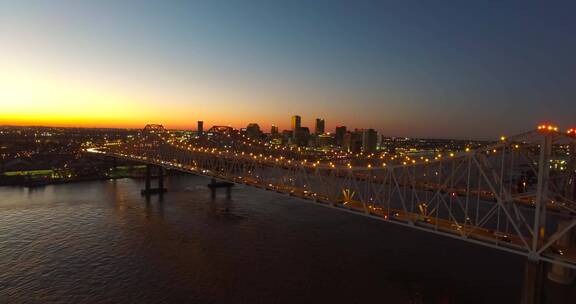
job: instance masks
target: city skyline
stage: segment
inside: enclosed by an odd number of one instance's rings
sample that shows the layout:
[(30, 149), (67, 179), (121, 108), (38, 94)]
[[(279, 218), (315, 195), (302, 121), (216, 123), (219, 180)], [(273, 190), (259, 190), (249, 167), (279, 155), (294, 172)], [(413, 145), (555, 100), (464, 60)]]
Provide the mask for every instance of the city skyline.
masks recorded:
[(576, 17), (576, 2), (509, 1), (255, 0), (229, 1), (208, 0), (176, 1), (142, 0), (0, 0), (0, 245), (0, 303), (375, 303), (469, 303), (574, 304), (576, 297)]
[(238, 129), (256, 121), (266, 131), (273, 124), (282, 129), (289, 129), (289, 116), (297, 113), (302, 116), (302, 125), (313, 129), (315, 117), (326, 119), (326, 130), (334, 130), (337, 125), (375, 129), (381, 134), (393, 136), (460, 138), (493, 138), (530, 129), (542, 122), (552, 122), (563, 128), (574, 127), (575, 108), (571, 105), (576, 94), (570, 80), (574, 79), (576, 42), (571, 33), (576, 23), (570, 15), (573, 4), (555, 6), (505, 3), (496, 5), (445, 3), (442, 8), (436, 5), (328, 2), (292, 2), (283, 4), (259, 1), (224, 5), (207, 2), (172, 4), (127, 1), (77, 2), (56, 1), (52, 2), (1, 1), (0, 56), (0, 102), (2, 106), (0, 125), (37, 125), (77, 127), (121, 127), (140, 128), (148, 123), (160, 123), (172, 129), (193, 129), (197, 120), (204, 120), (206, 125), (231, 125)]

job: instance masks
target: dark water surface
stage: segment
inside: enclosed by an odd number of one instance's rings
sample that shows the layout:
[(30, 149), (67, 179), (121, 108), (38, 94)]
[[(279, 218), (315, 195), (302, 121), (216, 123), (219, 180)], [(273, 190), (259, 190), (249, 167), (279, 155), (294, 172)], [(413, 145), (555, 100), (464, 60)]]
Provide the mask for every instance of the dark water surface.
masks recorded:
[(143, 181), (128, 179), (57, 185), (36, 189), (0, 186), (0, 303), (343, 303), (518, 303), (524, 259), (514, 255), (357, 216), (293, 199), (289, 197), (243, 186), (235, 186), (232, 201), (227, 201), (222, 194), (212, 202), (206, 186), (208, 179), (192, 176), (172, 176), (166, 182), (169, 191), (161, 202), (157, 196), (147, 200), (139, 194)]

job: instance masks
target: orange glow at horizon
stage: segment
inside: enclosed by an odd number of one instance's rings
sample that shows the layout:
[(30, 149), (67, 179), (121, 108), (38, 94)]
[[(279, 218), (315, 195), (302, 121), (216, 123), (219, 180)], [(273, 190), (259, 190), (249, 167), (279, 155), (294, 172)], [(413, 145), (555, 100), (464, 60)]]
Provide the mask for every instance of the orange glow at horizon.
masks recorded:
[[(163, 96), (154, 96), (155, 92), (136, 92), (128, 88), (121, 90), (117, 86), (103, 85), (97, 81), (75, 78), (46, 70), (28, 68), (21, 66), (8, 66), (0, 71), (0, 125), (70, 127), (141, 128), (150, 123), (159, 123), (170, 129), (184, 129), (195, 130), (197, 120), (204, 120), (206, 129), (214, 125), (227, 125), (237, 128), (241, 128), (252, 122), (258, 123), (263, 131), (268, 131), (272, 124), (282, 128), (289, 128), (289, 120), (292, 114), (271, 115), (261, 113), (264, 109), (257, 107), (240, 107), (234, 106), (249, 98), (222, 94), (210, 97), (209, 92), (198, 93), (196, 97), (200, 102), (193, 100), (185, 107), (159, 101)], [(230, 100), (240, 100), (234, 104)], [(151, 93), (153, 97), (144, 96)]]
[[(41, 73), (31, 69), (25, 69), (20, 66), (3, 68), (0, 72), (0, 103), (2, 110), (0, 114), (0, 125), (68, 127), (142, 128), (149, 123), (160, 123), (169, 128), (186, 129), (196, 129), (196, 120), (205, 120), (207, 128), (211, 126), (211, 117), (190, 117), (186, 112), (190, 110), (177, 107), (171, 107), (161, 102), (153, 102), (149, 100), (144, 100), (137, 95), (107, 87), (101, 87), (68, 77), (63, 77), (45, 72)], [(231, 124), (235, 127), (242, 127), (243, 120), (228, 120), (217, 124)], [(201, 111), (205, 114), (211, 111)]]
[[(185, 86), (172, 86), (170, 82), (160, 82), (161, 77), (140, 81), (125, 74), (114, 79), (105, 75), (117, 75), (109, 72), (89, 71), (63, 65), (56, 65), (40, 61), (27, 61), (22, 58), (4, 65), (0, 71), (0, 125), (63, 127), (141, 128), (150, 123), (162, 124), (169, 129), (195, 130), (197, 120), (203, 120), (205, 130), (215, 125), (231, 126), (238, 129), (245, 127), (250, 123), (258, 123), (262, 131), (269, 132), (272, 124), (281, 130), (290, 129), (290, 117), (295, 114), (303, 116), (302, 125), (307, 126), (313, 131), (316, 117), (323, 117), (327, 121), (326, 130), (332, 130), (337, 125), (347, 125), (351, 127), (368, 127), (365, 122), (355, 122), (357, 115), (349, 115), (353, 104), (348, 108), (341, 106), (332, 109), (328, 103), (317, 106), (298, 102), (304, 100), (327, 100), (331, 98), (313, 93), (300, 95), (289, 92), (273, 92), (231, 85), (227, 83), (211, 82), (192, 79), (187, 80)], [(397, 117), (385, 120), (391, 124), (398, 124)], [(326, 115), (326, 107), (336, 111), (331, 115)], [(325, 113), (320, 116), (313, 113)]]

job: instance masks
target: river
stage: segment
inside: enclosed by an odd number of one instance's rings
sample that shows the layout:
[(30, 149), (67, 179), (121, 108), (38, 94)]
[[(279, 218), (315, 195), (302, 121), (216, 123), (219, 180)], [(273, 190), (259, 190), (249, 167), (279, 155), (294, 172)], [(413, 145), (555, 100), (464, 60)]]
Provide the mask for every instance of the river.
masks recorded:
[(161, 200), (157, 195), (147, 199), (140, 194), (143, 180), (126, 179), (70, 183), (30, 189), (21, 187), (0, 187), (0, 303), (344, 303), (380, 302), (385, 303), (518, 303), (524, 259), (511, 254), (327, 208), (279, 194), (245, 186), (234, 187), (231, 201), (221, 192), (213, 201), (206, 186), (208, 179), (196, 175), (170, 176), (165, 183), (169, 191)]

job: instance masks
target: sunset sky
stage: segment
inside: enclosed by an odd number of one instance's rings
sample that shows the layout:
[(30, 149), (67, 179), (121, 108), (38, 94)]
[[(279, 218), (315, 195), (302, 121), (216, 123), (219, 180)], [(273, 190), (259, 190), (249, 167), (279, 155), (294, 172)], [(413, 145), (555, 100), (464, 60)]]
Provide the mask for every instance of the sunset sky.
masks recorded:
[(242, 127), (251, 122), (258, 122), (267, 132), (271, 123), (288, 129), (291, 115), (301, 114), (304, 125), (312, 127), (315, 117), (325, 117), (329, 131), (336, 125), (362, 128), (371, 127), (386, 135), (437, 137), (487, 138), (524, 131), (543, 121), (552, 121), (563, 127), (576, 126), (576, 5), (533, 1), (422, 1), (222, 1), (0, 1), (0, 125), (24, 125), (142, 127), (147, 123), (161, 123), (170, 128), (195, 129), (195, 120), (204, 120), (207, 127), (216, 124)]

